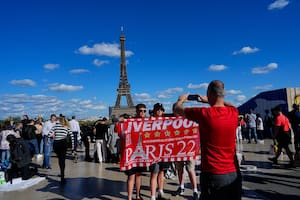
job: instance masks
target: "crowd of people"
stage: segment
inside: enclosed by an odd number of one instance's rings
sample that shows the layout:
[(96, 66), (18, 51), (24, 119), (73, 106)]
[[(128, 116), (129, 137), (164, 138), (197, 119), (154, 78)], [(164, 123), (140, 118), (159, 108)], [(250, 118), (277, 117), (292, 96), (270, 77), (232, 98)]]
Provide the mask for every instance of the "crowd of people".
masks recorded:
[[(257, 145), (258, 142), (263, 144), (265, 138), (271, 138), (273, 141), (273, 146), (275, 157), (268, 159), (275, 164), (277, 164), (278, 157), (282, 154), (282, 149), (284, 149), (290, 160), (289, 167), (295, 167), (295, 157), (299, 155), (300, 143), (300, 108), (298, 104), (293, 104), (293, 108), (287, 115), (283, 114), (282, 109), (279, 105), (272, 108), (271, 111), (265, 109), (265, 115), (264, 120), (260, 113), (255, 114), (251, 108), (245, 115), (239, 115), (238, 126), (236, 132), (236, 141), (241, 143), (244, 140), (248, 140), (248, 143), (250, 143), (254, 140)], [(291, 146), (296, 152), (292, 152)]]
[[(207, 200), (214, 199), (241, 199), (242, 189), (242, 179), (236, 155), (236, 143), (242, 143), (243, 139), (249, 142), (262, 143), (266, 137), (271, 137), (278, 148), (275, 157), (268, 159), (275, 164), (281, 152), (284, 148), (290, 160), (290, 166), (295, 168), (294, 155), (289, 148), (291, 141), (291, 129), (294, 133), (296, 154), (299, 153), (300, 125), (300, 116), (299, 105), (295, 105), (287, 117), (281, 111), (280, 106), (274, 107), (270, 112), (266, 110), (264, 117), (250, 108), (248, 113), (240, 114), (237, 108), (225, 100), (225, 88), (223, 81), (215, 80), (209, 84), (206, 95), (197, 94), (196, 100), (210, 106), (185, 107), (184, 103), (189, 101), (189, 94), (182, 94), (173, 105), (173, 112), (170, 116), (181, 116), (199, 124), (201, 155), (201, 162), (200, 167), (201, 171), (199, 183), (200, 183), (201, 194), (199, 195), (195, 170), (195, 160), (168, 162), (160, 162), (152, 164), (148, 169), (144, 167), (134, 167), (126, 171), (127, 179), (127, 191), (129, 200), (133, 199), (134, 186), (136, 199), (142, 200), (141, 191), (142, 173), (150, 171), (150, 188), (151, 200), (158, 199), (167, 199), (164, 192), (164, 181), (168, 169), (178, 176), (178, 188), (173, 195), (183, 195), (185, 191), (184, 169), (186, 170), (193, 190), (193, 199)], [(65, 163), (68, 147), (71, 151), (76, 163), (78, 146), (85, 145), (85, 161), (93, 161), (98, 163), (107, 162), (118, 163), (122, 149), (122, 138), (117, 133), (124, 118), (147, 118), (147, 108), (145, 104), (137, 104), (135, 117), (125, 114), (109, 120), (103, 116), (91, 126), (81, 126), (74, 115), (70, 120), (61, 114), (57, 116), (52, 113), (48, 121), (44, 121), (40, 118), (32, 120), (25, 114), (20, 122), (14, 122), (10, 119), (6, 120), (0, 132), (1, 165), (19, 173), (23, 179), (31, 178), (29, 167), (33, 157), (38, 154), (43, 154), (43, 163), (41, 167), (51, 171), (51, 153), (53, 152), (57, 155), (60, 171), (61, 183), (65, 185)], [(150, 111), (150, 117), (162, 117), (166, 115), (164, 107), (161, 103), (156, 103)], [(95, 144), (94, 155), (90, 156), (90, 142)], [(24, 155), (17, 155), (17, 148), (24, 148)]]
[[(68, 148), (67, 139), (69, 137), (71, 138), (70, 143), (72, 152), (76, 153), (75, 145), (78, 138), (75, 139), (76, 133), (80, 132), (79, 123), (77, 122), (70, 121), (64, 116), (62, 114), (57, 118), (55, 114), (52, 114), (49, 120), (45, 122), (40, 118), (35, 120), (29, 119), (28, 115), (24, 115), (22, 121), (14, 123), (12, 120), (7, 120), (0, 133), (1, 145), (0, 144), (1, 154), (1, 165), (3, 168), (7, 168), (8, 177), (12, 178), (21, 176), (24, 181), (30, 178), (34, 175), (30, 169), (30, 165), (35, 157), (43, 158), (42, 165), (41, 167), (47, 169), (51, 169), (51, 161), (50, 157), (53, 150), (56, 153), (58, 160), (60, 171), (61, 183), (65, 184), (65, 164), (67, 149)], [(39, 167), (35, 166), (35, 170)]]

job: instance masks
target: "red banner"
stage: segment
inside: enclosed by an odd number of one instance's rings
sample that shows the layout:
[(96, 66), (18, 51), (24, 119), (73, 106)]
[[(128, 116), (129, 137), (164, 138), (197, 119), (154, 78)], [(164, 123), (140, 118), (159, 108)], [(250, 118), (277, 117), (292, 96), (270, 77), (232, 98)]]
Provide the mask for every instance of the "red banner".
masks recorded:
[(134, 167), (145, 167), (157, 162), (186, 161), (185, 160), (195, 159), (200, 153), (199, 148), (200, 144), (198, 124), (181, 117), (160, 117), (156, 118), (147, 118), (143, 119), (139, 118), (129, 119), (125, 119), (124, 122), (119, 122), (116, 127), (121, 139), (121, 148), (120, 171), (128, 170)]

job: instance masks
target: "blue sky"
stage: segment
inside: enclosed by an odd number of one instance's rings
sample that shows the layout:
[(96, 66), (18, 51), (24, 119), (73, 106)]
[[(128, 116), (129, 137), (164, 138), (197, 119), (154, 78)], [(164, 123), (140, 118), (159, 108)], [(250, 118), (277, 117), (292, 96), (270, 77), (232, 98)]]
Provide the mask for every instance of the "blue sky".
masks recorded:
[[(1, 68), (0, 91), (0, 119), (28, 114), (31, 119), (40, 115), (48, 118), (51, 113), (62, 113), (68, 116), (75, 115), (79, 118), (90, 118), (108, 115), (108, 109), (115, 104), (120, 73), (120, 51), (119, 41), (121, 25), (124, 27), (128, 79), (131, 86), (131, 93), (135, 104), (143, 102), (151, 109), (156, 102), (163, 103), (168, 113), (179, 95), (187, 92), (205, 94), (208, 83), (215, 78), (224, 81), (227, 94), (226, 99), (238, 106), (260, 92), (287, 87), (299, 87), (300, 45), (300, 2), (296, 0), (202, 0), (133, 0), (129, 1), (105, 0), (35, 0), (21, 1), (11, 0), (0, 2), (0, 64)], [(126, 99), (122, 98), (123, 106)]]

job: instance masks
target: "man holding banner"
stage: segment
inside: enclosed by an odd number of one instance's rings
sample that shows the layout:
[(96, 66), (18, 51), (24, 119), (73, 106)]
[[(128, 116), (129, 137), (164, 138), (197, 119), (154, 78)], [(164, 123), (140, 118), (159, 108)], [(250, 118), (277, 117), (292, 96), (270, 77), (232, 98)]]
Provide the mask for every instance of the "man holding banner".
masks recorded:
[(224, 83), (218, 80), (210, 81), (207, 91), (207, 96), (198, 95), (197, 101), (204, 103), (208, 103), (210, 107), (189, 107), (184, 108), (183, 103), (187, 101), (189, 94), (185, 94), (180, 96), (174, 106), (174, 110), (175, 114), (183, 116), (199, 124), (199, 128), (201, 141), (201, 170), (200, 181), (201, 191), (200, 200), (240, 200), (241, 198), (242, 184), (240, 171), (236, 156), (236, 147), (235, 142), (236, 130), (238, 123), (238, 109), (231, 105), (231, 104), (224, 101), (225, 92)]
[[(136, 200), (140, 200), (144, 199), (142, 198), (140, 193), (141, 181), (141, 173), (146, 170), (143, 165), (137, 166), (139, 165), (131, 165), (130, 167), (124, 168), (121, 167), (121, 170), (125, 170), (125, 174), (127, 175), (127, 184), (128, 200), (132, 200), (134, 184), (135, 184), (136, 188)], [(127, 117), (128, 116), (124, 114), (119, 120), (119, 121), (115, 126), (115, 132), (118, 132), (121, 142), (121, 146), (120, 148), (121, 154), (120, 167), (125, 162), (124, 160), (124, 156), (127, 152), (126, 147), (131, 145), (132, 141), (137, 142), (141, 136), (142, 135), (140, 135), (134, 139), (130, 138), (130, 135), (125, 133), (125, 128), (128, 127), (126, 123)], [(136, 107), (136, 119), (142, 119), (146, 117), (146, 112), (147, 112), (145, 104), (137, 104)]]
[[(199, 154), (200, 145), (198, 124), (182, 117), (160, 117), (156, 118), (136, 118), (124, 119), (116, 124), (116, 131), (119, 135), (121, 140), (121, 146), (120, 169), (122, 171), (131, 172), (142, 167), (149, 167), (155, 163), (164, 162), (185, 161), (195, 159)], [(130, 199), (132, 195), (133, 184), (134, 177), (140, 174), (140, 172), (128, 176), (128, 199)], [(143, 114), (146, 107), (137, 109), (137, 112), (141, 111)], [(137, 195), (140, 194), (138, 188), (137, 190)]]

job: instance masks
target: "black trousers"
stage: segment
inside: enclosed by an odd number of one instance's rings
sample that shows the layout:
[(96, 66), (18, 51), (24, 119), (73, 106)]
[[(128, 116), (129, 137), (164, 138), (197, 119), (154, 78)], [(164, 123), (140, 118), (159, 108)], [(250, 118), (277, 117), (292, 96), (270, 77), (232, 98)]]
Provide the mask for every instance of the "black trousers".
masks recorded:
[(90, 144), (88, 138), (89, 137), (85, 134), (83, 134), (81, 135), (82, 139), (82, 140), (84, 144), (85, 148), (85, 159), (91, 159), (90, 152)]
[(64, 139), (60, 140), (54, 140), (53, 147), (54, 152), (56, 153), (58, 158), (59, 164), (61, 174), (61, 178), (62, 176), (64, 179), (65, 164), (67, 148), (67, 141)]
[(242, 186), (242, 181), (241, 174), (238, 170), (238, 172), (236, 172), (225, 174), (214, 174), (202, 172), (200, 175), (200, 181), (201, 193), (200, 200), (241, 200)]

